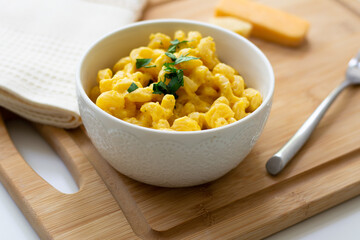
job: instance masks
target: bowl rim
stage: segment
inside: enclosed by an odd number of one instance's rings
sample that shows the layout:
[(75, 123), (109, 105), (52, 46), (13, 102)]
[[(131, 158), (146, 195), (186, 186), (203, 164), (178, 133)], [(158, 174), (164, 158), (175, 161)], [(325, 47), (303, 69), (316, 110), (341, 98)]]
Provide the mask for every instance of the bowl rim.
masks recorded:
[[(76, 76), (76, 86), (78, 94), (78, 97), (82, 97), (85, 102), (90, 108), (104, 117), (139, 131), (145, 131), (153, 134), (176, 135), (201, 135), (213, 133), (229, 128), (233, 128), (242, 123), (250, 121), (272, 101), (275, 85), (275, 78), (273, 69), (266, 55), (254, 44), (244, 37), (231, 31), (212, 24), (193, 20), (170, 18), (164, 18), (166, 19), (146, 20), (140, 21), (126, 25), (104, 35), (92, 44), (88, 48), (83, 55), (77, 67)], [(80, 79), (82, 66), (84, 61), (92, 50), (95, 47), (103, 41), (122, 31), (135, 27), (143, 25), (157, 24), (160, 23), (180, 23), (200, 25), (205, 27), (214, 29), (229, 34), (238, 39), (245, 42), (250, 47), (263, 59), (266, 67), (270, 74), (269, 81), (270, 79), (270, 87), (268, 96), (263, 101), (261, 105), (253, 112), (247, 116), (235, 122), (216, 128), (197, 131), (167, 131), (145, 127), (140, 126), (135, 124), (129, 123), (110, 114), (97, 107), (95, 103), (90, 100), (84, 89)]]

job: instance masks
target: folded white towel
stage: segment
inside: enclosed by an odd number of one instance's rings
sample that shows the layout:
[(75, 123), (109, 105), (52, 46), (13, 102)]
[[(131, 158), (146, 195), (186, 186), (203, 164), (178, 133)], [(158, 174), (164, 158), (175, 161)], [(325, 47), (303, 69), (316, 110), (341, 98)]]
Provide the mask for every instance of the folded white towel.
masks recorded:
[(90, 44), (101, 36), (126, 24), (136, 21), (141, 14), (146, 0), (10, 0), (0, 0), (0, 105), (30, 120), (63, 128), (74, 128), (81, 124), (75, 93), (75, 72), (81, 57)]

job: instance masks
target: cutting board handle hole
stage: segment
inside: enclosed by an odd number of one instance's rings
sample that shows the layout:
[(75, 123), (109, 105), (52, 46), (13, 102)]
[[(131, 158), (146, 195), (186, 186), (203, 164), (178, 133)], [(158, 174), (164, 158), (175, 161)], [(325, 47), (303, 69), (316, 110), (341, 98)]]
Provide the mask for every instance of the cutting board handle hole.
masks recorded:
[(20, 119), (15, 119), (13, 120), (6, 121), (6, 125), (9, 135), (18, 151), (33, 170), (47, 182), (59, 191), (66, 194), (71, 194), (79, 191), (79, 187), (66, 166), (62, 160), (41, 136), (27, 121)]

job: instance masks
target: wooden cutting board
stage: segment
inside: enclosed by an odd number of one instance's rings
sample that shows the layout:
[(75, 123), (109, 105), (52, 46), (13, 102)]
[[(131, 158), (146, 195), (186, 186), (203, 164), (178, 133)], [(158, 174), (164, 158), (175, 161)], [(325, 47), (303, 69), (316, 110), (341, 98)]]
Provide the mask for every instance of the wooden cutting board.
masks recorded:
[[(360, 87), (355, 87), (345, 90), (330, 109), (308, 142), (283, 173), (276, 177), (268, 176), (264, 167), (267, 159), (287, 141), (331, 90), (343, 80), (348, 60), (360, 50), (360, 1), (341, 0), (298, 0), (288, 1), (262, 0), (266, 4), (301, 16), (312, 23), (306, 44), (296, 49), (288, 48), (254, 39), (250, 39), (266, 54), (273, 66), (276, 77), (276, 86), (272, 110), (264, 132), (250, 154), (239, 166), (217, 181), (196, 187), (175, 189), (155, 187), (137, 182), (118, 173), (102, 159), (85, 134), (83, 128), (67, 131), (43, 125), (34, 125), (38, 130), (63, 159), (79, 185), (80, 191), (74, 194), (62, 194), (50, 186), (30, 168), (18, 153), (7, 134), (5, 124), (0, 120), (0, 179), (42, 239), (135, 239), (139, 237), (147, 239), (252, 239), (263, 238), (360, 194)], [(149, 3), (144, 15), (144, 19), (175, 17), (208, 21), (218, 0), (180, 0), (176, 1), (154, 0)]]

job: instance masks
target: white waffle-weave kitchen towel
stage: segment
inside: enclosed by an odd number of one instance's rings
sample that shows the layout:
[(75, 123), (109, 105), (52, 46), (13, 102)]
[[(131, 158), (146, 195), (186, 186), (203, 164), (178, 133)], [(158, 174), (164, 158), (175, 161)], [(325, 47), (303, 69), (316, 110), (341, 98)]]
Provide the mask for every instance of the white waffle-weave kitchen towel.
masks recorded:
[(137, 20), (141, 14), (146, 0), (10, 0), (0, 0), (0, 105), (30, 120), (63, 128), (74, 128), (81, 124), (75, 93), (75, 70), (83, 53), (96, 40), (103, 35), (114, 30), (119, 27)]

